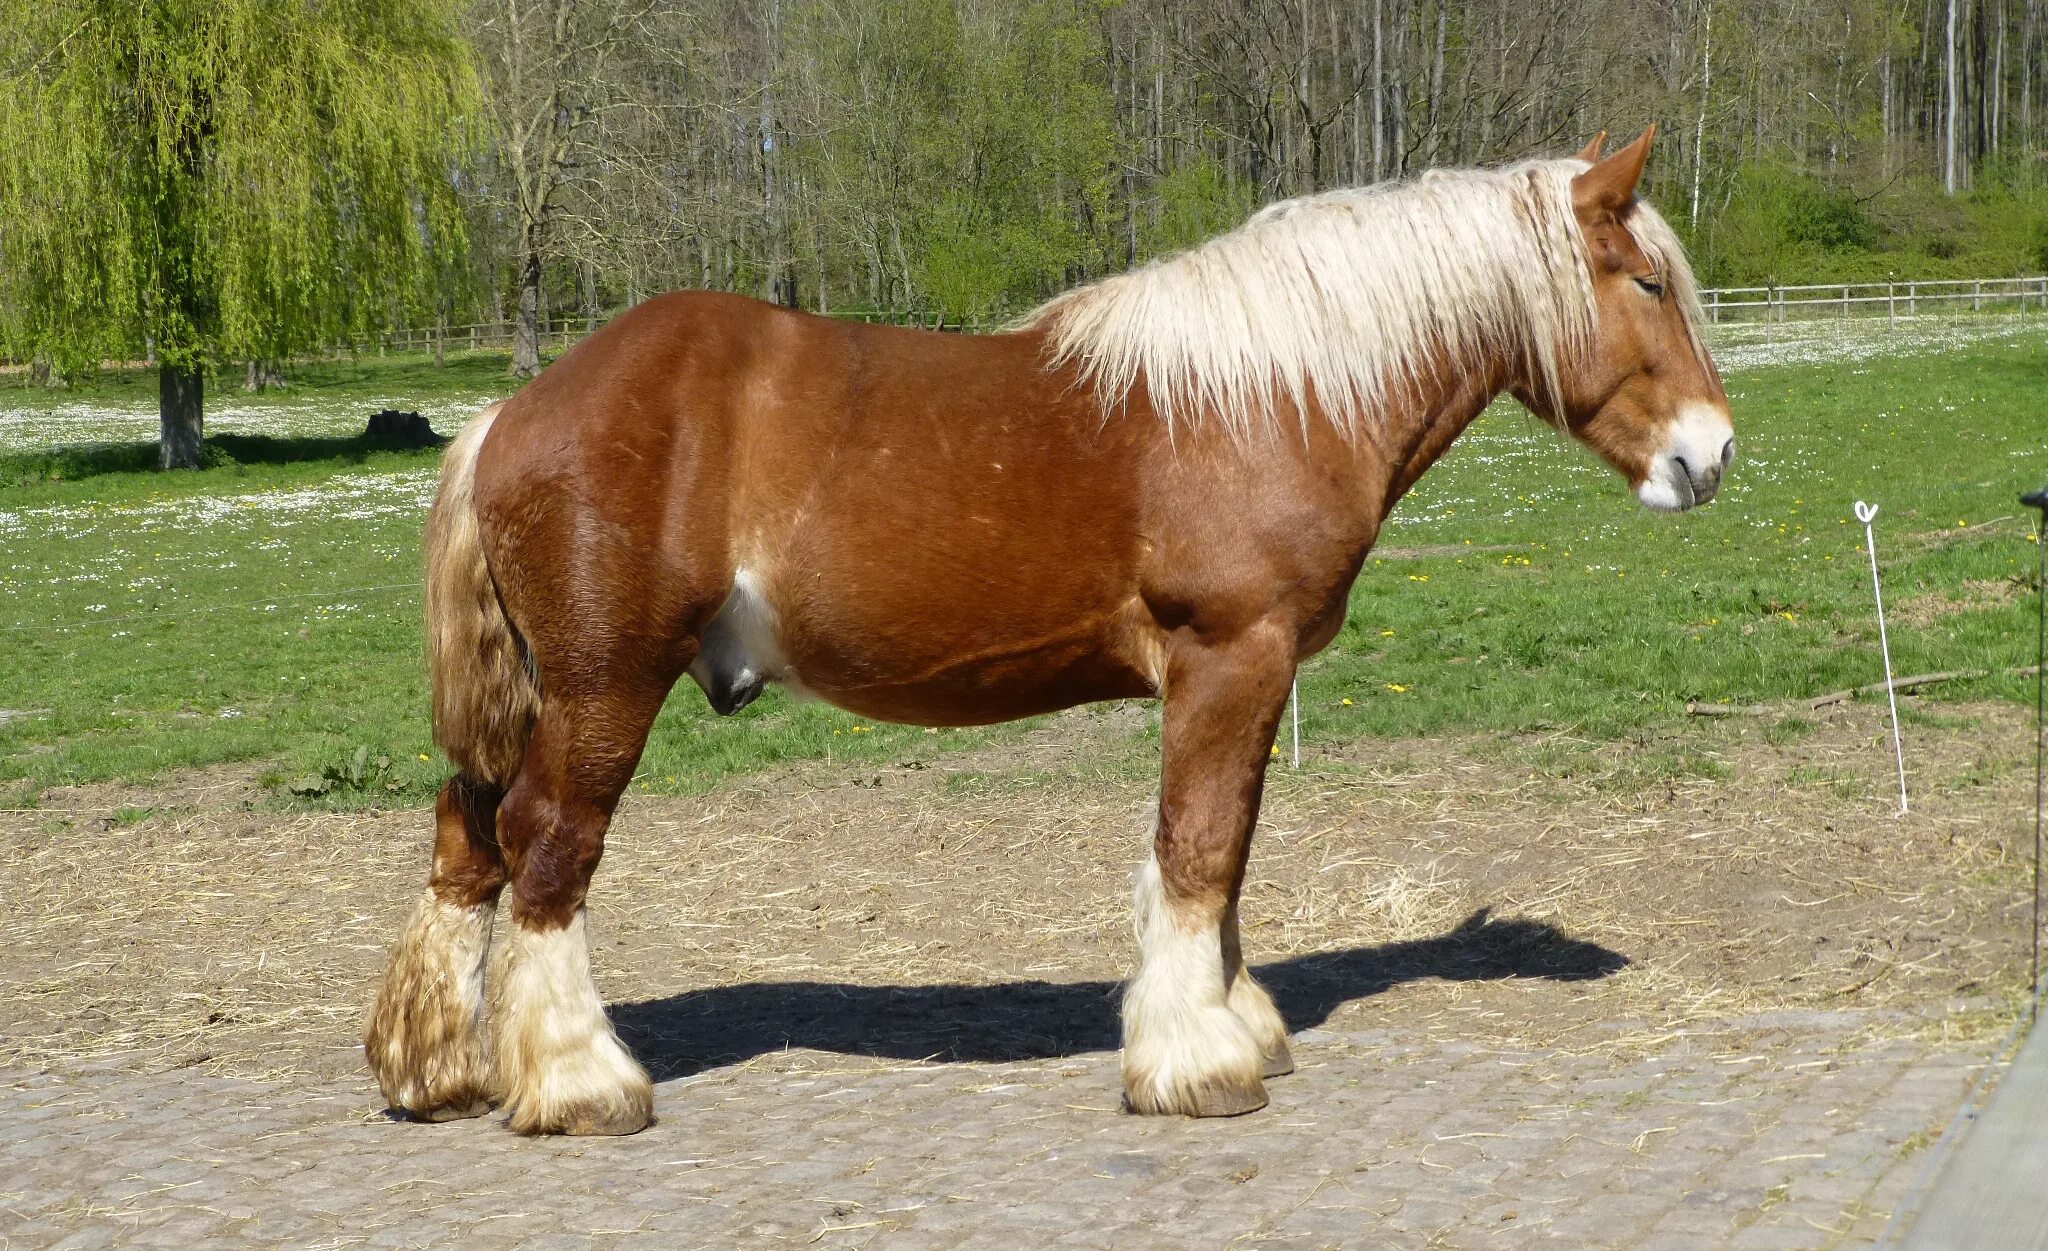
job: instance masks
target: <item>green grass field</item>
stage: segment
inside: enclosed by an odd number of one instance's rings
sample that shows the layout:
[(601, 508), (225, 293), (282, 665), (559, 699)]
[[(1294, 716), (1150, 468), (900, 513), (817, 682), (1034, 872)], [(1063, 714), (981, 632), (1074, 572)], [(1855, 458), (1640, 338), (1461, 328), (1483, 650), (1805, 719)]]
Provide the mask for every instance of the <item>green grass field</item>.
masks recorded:
[[(1642, 741), (1646, 773), (1702, 767), (1684, 748), (1687, 700), (1747, 704), (1808, 696), (1881, 678), (1861, 529), (1849, 517), (1855, 498), (1881, 503), (1878, 544), (1900, 673), (1983, 668), (1991, 676), (1931, 688), (1936, 700), (2027, 699), (2030, 680), (2006, 671), (2032, 662), (2032, 530), (2015, 497), (2048, 477), (2048, 338), (1999, 335), (1918, 352), (1777, 364), (1755, 354), (1728, 374), (1742, 454), (1721, 500), (1694, 514), (1666, 518), (1641, 511), (1610, 472), (1511, 405), (1490, 410), (1399, 508), (1357, 586), (1343, 635), (1301, 675), (1304, 741), (1559, 729), (1581, 739)], [(280, 803), (381, 807), (424, 800), (444, 772), (429, 743), (419, 628), (419, 529), (439, 453), (376, 451), (351, 438), (371, 410), (388, 404), (427, 411), (443, 431), (506, 386), (502, 359), (480, 354), (439, 369), (413, 358), (308, 366), (283, 396), (217, 395), (215, 467), (175, 477), (149, 471), (153, 378), (119, 374), (63, 393), (0, 385), (0, 799), (25, 804), (53, 784), (150, 778), (224, 762), (257, 762)], [(880, 761), (986, 741), (1007, 731), (941, 732), (872, 724), (772, 692), (737, 718), (717, 719), (688, 682), (671, 698), (642, 766), (642, 788), (687, 791), (762, 764), (825, 757)], [(1771, 723), (1774, 733), (1798, 734), (1797, 718)]]

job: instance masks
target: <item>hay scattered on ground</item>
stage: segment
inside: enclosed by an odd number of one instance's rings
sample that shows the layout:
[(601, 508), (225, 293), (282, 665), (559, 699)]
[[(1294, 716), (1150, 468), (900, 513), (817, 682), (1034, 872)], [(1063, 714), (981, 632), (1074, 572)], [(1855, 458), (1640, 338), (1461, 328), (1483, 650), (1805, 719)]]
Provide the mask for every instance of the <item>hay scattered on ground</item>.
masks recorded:
[[(1245, 895), (1246, 948), (1298, 1027), (1382, 1029), (1577, 1049), (1653, 1046), (1675, 1034), (1783, 1012), (1874, 1007), (1873, 1028), (1897, 1033), (1988, 1029), (2023, 979), (2029, 734), (2013, 708), (1948, 706), (1938, 727), (1908, 726), (1915, 811), (1893, 816), (1881, 705), (1852, 704), (1794, 726), (1700, 725), (1685, 740), (1720, 775), (1639, 786), (1627, 744), (1574, 744), (1566, 734), (1424, 743), (1358, 743), (1274, 772)], [(862, 771), (817, 764), (756, 776), (699, 799), (631, 798), (622, 809), (593, 897), (598, 981), (627, 1033), (668, 1076), (733, 1062), (794, 1067), (1041, 1056), (1114, 1046), (1114, 984), (1128, 968), (1128, 876), (1145, 849), (1153, 784), (1096, 765), (1127, 749), (1125, 718), (1063, 718), (1004, 748)], [(384, 950), (425, 874), (428, 813), (297, 814), (251, 809), (248, 782), (219, 770), (170, 788), (49, 792), (43, 807), (0, 814), (1, 1066), (191, 1067), (254, 1075), (331, 1075), (360, 1067), (356, 1036)]]

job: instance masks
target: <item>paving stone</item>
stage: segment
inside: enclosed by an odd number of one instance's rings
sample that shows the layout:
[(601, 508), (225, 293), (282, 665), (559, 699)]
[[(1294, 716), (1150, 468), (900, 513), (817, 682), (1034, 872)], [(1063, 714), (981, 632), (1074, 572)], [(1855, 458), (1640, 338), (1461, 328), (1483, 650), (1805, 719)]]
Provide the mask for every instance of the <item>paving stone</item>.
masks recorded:
[(24, 1248), (359, 1246), (572, 1251), (803, 1246), (951, 1251), (1051, 1248), (1497, 1248), (1586, 1246), (1648, 1251), (1865, 1245), (1908, 1185), (1920, 1159), (1897, 1144), (1946, 1122), (1982, 1056), (1887, 1042), (1804, 1065), (1865, 1035), (1866, 1018), (1837, 1012), (1777, 1023), (1759, 1062), (1729, 1067), (1714, 1046), (1677, 1046), (1653, 1058), (1516, 1051), (1318, 1030), (1296, 1039), (1301, 1072), (1275, 1082), (1270, 1110), (1228, 1122), (1126, 1117), (1114, 1111), (1114, 1056), (872, 1072), (834, 1061), (807, 1075), (719, 1069), (657, 1087), (658, 1123), (623, 1140), (524, 1140), (507, 1133), (497, 1116), (433, 1127), (375, 1119), (375, 1092), (362, 1077), (310, 1087), (99, 1066), (90, 1071), (0, 1074), (0, 1246)]

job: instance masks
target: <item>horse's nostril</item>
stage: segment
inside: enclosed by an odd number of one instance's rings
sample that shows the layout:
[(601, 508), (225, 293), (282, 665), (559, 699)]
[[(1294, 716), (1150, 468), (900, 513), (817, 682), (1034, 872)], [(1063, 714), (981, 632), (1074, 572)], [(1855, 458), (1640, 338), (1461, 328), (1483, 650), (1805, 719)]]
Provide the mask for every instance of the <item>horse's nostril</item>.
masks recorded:
[(1726, 442), (1721, 450), (1720, 457), (1720, 466), (1724, 472), (1731, 465), (1735, 449), (1735, 439), (1731, 436)]

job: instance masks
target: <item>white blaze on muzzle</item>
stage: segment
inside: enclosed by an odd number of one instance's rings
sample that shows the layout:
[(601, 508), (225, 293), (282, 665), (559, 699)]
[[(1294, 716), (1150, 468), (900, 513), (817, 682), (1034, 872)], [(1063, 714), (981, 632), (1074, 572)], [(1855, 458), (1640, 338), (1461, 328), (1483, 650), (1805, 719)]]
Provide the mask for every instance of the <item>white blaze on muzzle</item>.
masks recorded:
[(1733, 426), (1722, 407), (1700, 401), (1686, 404), (1667, 429), (1665, 446), (1653, 455), (1649, 471), (1635, 491), (1641, 503), (1656, 512), (1681, 512), (1713, 498), (1734, 452)]

